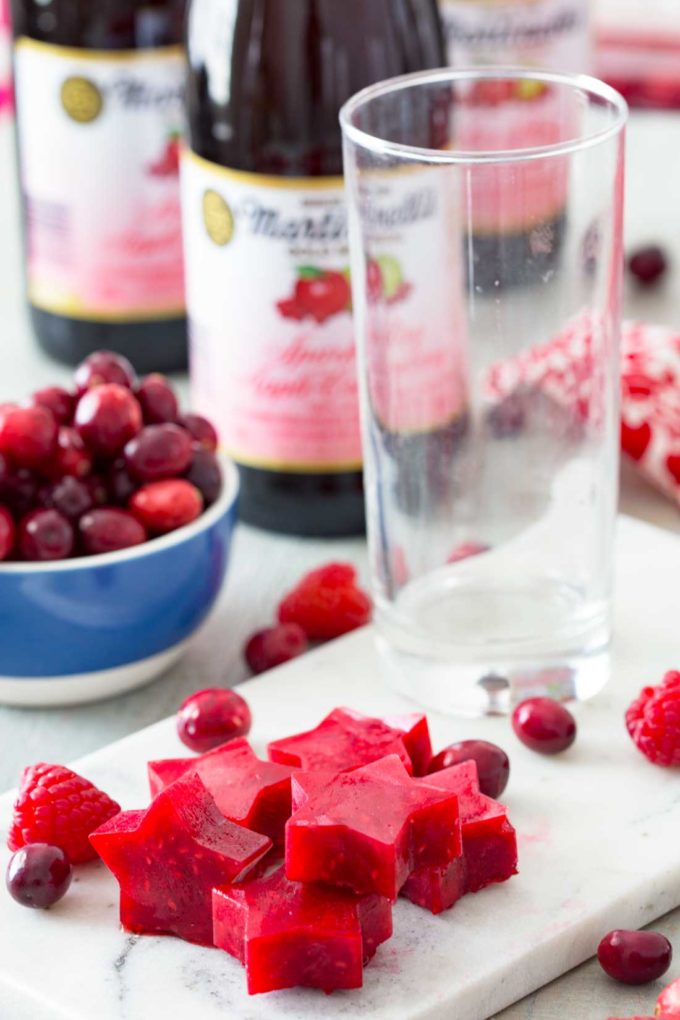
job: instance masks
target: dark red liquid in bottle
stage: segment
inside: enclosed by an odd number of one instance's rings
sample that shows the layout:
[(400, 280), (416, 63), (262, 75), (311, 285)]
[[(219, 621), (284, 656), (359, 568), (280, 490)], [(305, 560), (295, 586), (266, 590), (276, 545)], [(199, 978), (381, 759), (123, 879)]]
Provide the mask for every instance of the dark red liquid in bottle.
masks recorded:
[[(179, 133), (182, 127), (183, 58), (181, 52), (186, 0), (11, 0), (14, 35), (19, 147), (26, 228), (30, 314), (40, 345), (53, 357), (73, 365), (98, 348), (110, 348), (127, 356), (140, 371), (181, 369), (186, 363), (186, 326), (183, 302), (178, 173)], [(89, 220), (89, 241), (82, 241)]]
[[(280, 260), (283, 233), (305, 229), (314, 239), (313, 249), (320, 252), (319, 231), (325, 230), (332, 249), (337, 211), (322, 198), (314, 203), (314, 181), (330, 181), (342, 174), (342, 147), (338, 116), (341, 105), (358, 90), (388, 77), (445, 65), (445, 48), (435, 0), (192, 0), (188, 17), (189, 77), (187, 99), (191, 160), (198, 165), (194, 192), (185, 197), (185, 218), (199, 208), (202, 195), (205, 226), (188, 258), (209, 271), (201, 256), (218, 258), (216, 250), (205, 246), (205, 229), (225, 254), (224, 287), (240, 265), (226, 260), (230, 245), (243, 244), (246, 237), (265, 223), (270, 245), (261, 259), (252, 254), (254, 275), (269, 251)], [(315, 466), (310, 437), (300, 457), (280, 453), (291, 448), (286, 415), (261, 402), (244, 403), (242, 418), (237, 422), (238, 384), (224, 390), (223, 440), (241, 468), (241, 518), (269, 530), (326, 537), (360, 532), (365, 525), (360, 463), (343, 465), (340, 453), (322, 455)], [(351, 332), (351, 304), (344, 253), (331, 268), (305, 255), (291, 255), (291, 285), (274, 296), (287, 338), (294, 337), (297, 325), (306, 338), (280, 344), (289, 361), (299, 354), (307, 374), (298, 379), (303, 397), (324, 416), (329, 404), (314, 403), (313, 359), (336, 322)], [(192, 301), (190, 284), (189, 307), (195, 377), (202, 376), (200, 388), (214, 388), (211, 409), (219, 415), (220, 373), (209, 366), (222, 363), (226, 375), (238, 372), (239, 344), (249, 347), (247, 316), (238, 317), (239, 294), (233, 296), (234, 324), (222, 339), (202, 335), (203, 299)], [(308, 210), (309, 220), (267, 212), (251, 216), (256, 194), (262, 208), (288, 187), (279, 209), (290, 209), (296, 181), (298, 208)], [(277, 398), (281, 396), (265, 364), (239, 376), (246, 387), (264, 378)], [(352, 402), (338, 403), (337, 433), (357, 425), (346, 420)], [(320, 449), (332, 448), (328, 434), (320, 441), (311, 420), (308, 431)], [(289, 402), (290, 418), (299, 432), (302, 424)], [(199, 274), (189, 266), (189, 277), (200, 291)], [(230, 353), (217, 356), (214, 348), (228, 344)], [(260, 315), (259, 299), (252, 298), (253, 316)], [(294, 389), (295, 379), (289, 372), (284, 385)], [(231, 320), (228, 302), (224, 307), (224, 320)], [(272, 456), (267, 457), (267, 436), (271, 438)], [(220, 183), (219, 167), (230, 172)], [(261, 340), (255, 329), (252, 342)]]

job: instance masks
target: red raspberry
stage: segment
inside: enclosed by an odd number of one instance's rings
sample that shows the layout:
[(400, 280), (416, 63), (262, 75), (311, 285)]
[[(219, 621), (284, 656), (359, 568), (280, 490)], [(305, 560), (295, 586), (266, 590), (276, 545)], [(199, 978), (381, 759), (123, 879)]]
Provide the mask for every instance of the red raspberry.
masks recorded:
[(120, 806), (90, 782), (63, 766), (40, 763), (27, 767), (23, 772), (18, 797), (14, 805), (13, 819), (8, 838), (8, 847), (13, 851), (32, 843), (47, 843), (61, 848), (73, 863), (80, 863), (97, 858), (97, 854), (89, 842), (89, 834), (119, 812)]
[(281, 602), (278, 609), (278, 618), (281, 623), (297, 623), (304, 631), (310, 640), (330, 640), (345, 634), (370, 622), (372, 610), (371, 600), (355, 583), (356, 572), (353, 567), (343, 564), (330, 564), (306, 575), (300, 582)]
[(267, 628), (253, 634), (248, 641), (244, 650), (244, 656), (248, 665), (254, 674), (259, 674), (287, 662), (304, 653), (309, 646), (305, 632), (297, 623), (287, 623)]
[(680, 1017), (680, 978), (677, 978), (661, 992), (657, 1000), (656, 1009), (656, 1013), (660, 1020), (668, 1016), (668, 1020), (672, 1017)]
[(680, 671), (668, 671), (661, 684), (655, 687), (646, 687), (628, 709), (625, 716), (627, 728), (632, 739), (640, 751), (654, 764), (665, 766), (680, 766)]

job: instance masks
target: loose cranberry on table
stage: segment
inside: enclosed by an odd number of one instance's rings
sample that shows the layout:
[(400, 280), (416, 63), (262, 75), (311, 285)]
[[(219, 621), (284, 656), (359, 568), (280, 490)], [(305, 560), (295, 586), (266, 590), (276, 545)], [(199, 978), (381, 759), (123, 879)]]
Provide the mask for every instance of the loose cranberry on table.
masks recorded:
[(428, 769), (429, 775), (466, 761), (472, 761), (476, 763), (481, 793), (496, 800), (503, 793), (507, 786), (510, 773), (510, 763), (507, 755), (499, 746), (483, 740), (466, 740), (451, 745), (444, 749), (431, 760)]
[(74, 549), (74, 534), (72, 526), (65, 516), (54, 509), (39, 509), (29, 513), (21, 520), (19, 528), (18, 547), (22, 558), (29, 561), (54, 561), (68, 558)]
[(8, 510), (0, 505), (0, 561), (5, 560), (11, 553), (14, 547), (16, 536), (16, 531), (14, 521)]
[(184, 477), (200, 491), (206, 507), (212, 505), (218, 498), (221, 492), (223, 483), (222, 470), (215, 454), (204, 446), (194, 442), (191, 464)]
[(654, 245), (638, 248), (631, 254), (628, 260), (628, 269), (641, 286), (651, 287), (657, 283), (666, 272), (668, 266), (667, 255), (661, 247)]
[(78, 392), (81, 396), (87, 390), (107, 384), (114, 384), (131, 389), (136, 385), (137, 379), (134, 369), (130, 362), (124, 357), (109, 351), (102, 350), (95, 352), (84, 360), (77, 368), (74, 377)]
[(368, 623), (372, 615), (372, 603), (370, 597), (356, 585), (356, 569), (348, 564), (332, 563), (306, 574), (295, 588), (285, 596), (278, 608), (278, 618), (281, 623), (297, 623), (303, 629), (310, 640), (325, 641), (344, 635)]
[(36, 843), (17, 850), (9, 860), (6, 875), (6, 885), (11, 896), (21, 905), (36, 909), (46, 909), (58, 902), (66, 893), (72, 881), (72, 867), (68, 857), (62, 849), (45, 843)]
[(13, 808), (13, 818), (8, 837), (8, 848), (13, 851), (30, 844), (45, 843), (59, 847), (66, 853), (73, 865), (97, 858), (89, 840), (90, 833), (121, 810), (119, 805), (85, 778), (63, 766), (40, 763), (23, 769), (18, 796)]
[(193, 413), (188, 413), (181, 416), (178, 423), (189, 432), (196, 442), (213, 452), (217, 449), (218, 443), (218, 436), (214, 427), (207, 419), (200, 415)]
[(251, 712), (247, 703), (239, 694), (232, 690), (220, 688), (208, 688), (191, 695), (181, 703), (177, 716), (177, 730), (180, 740), (193, 751), (204, 753), (234, 738), (249, 734), (252, 722)]
[(203, 509), (203, 499), (198, 489), (186, 480), (172, 479), (147, 484), (134, 493), (129, 502), (129, 508), (138, 519), (151, 533), (160, 534), (168, 533), (192, 522), (200, 515)]
[(258, 674), (290, 661), (306, 652), (309, 646), (306, 634), (298, 624), (281, 624), (261, 630), (252, 635), (245, 646), (244, 655), (246, 661), (253, 673)]
[(57, 422), (51, 412), (42, 406), (22, 407), (12, 404), (0, 405), (0, 451), (7, 456), (14, 465), (25, 468), (37, 468), (48, 460), (56, 450), (58, 429)]
[(672, 670), (666, 673), (661, 684), (644, 688), (639, 696), (628, 709), (625, 716), (627, 729), (637, 748), (654, 764), (667, 767), (680, 766), (680, 671)]
[(672, 958), (672, 948), (668, 939), (660, 933), (651, 931), (614, 930), (608, 933), (601, 941), (598, 947), (598, 959), (603, 970), (612, 978), (623, 983), (634, 985), (642, 985), (656, 980), (668, 971)]
[(138, 402), (129, 389), (117, 384), (104, 384), (89, 390), (79, 399), (75, 414), (75, 425), (82, 438), (95, 455), (105, 458), (111, 458), (117, 456), (129, 440), (139, 432), (142, 427), (142, 413)]
[(149, 425), (176, 421), (179, 410), (177, 398), (166, 377), (158, 373), (153, 373), (143, 379), (136, 391), (136, 395), (141, 407), (145, 424)]
[(573, 716), (563, 704), (553, 699), (545, 697), (536, 697), (525, 700), (516, 707), (512, 715), (513, 730), (522, 743), (536, 752), (547, 755), (553, 755), (563, 752), (573, 744), (576, 737), (577, 727)]
[(143, 544), (148, 537), (143, 525), (128, 511), (112, 507), (104, 507), (95, 509), (81, 517), (79, 524), (79, 539), (82, 550), (89, 555), (104, 554)]
[(58, 423), (62, 425), (67, 425), (72, 421), (76, 400), (75, 396), (66, 390), (58, 386), (49, 386), (32, 393), (31, 402), (34, 406), (42, 406), (51, 412)]
[(192, 439), (187, 431), (179, 426), (171, 423), (145, 426), (125, 447), (124, 458), (130, 475), (141, 482), (153, 482), (181, 475), (188, 469), (192, 461), (193, 449)]

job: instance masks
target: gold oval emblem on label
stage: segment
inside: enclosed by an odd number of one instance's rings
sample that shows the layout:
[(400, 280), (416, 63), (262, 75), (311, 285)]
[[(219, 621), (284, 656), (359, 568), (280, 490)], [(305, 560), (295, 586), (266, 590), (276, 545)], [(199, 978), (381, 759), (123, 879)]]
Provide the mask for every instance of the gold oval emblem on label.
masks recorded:
[(211, 240), (218, 246), (225, 246), (231, 241), (234, 231), (234, 220), (232, 212), (228, 204), (223, 197), (213, 190), (207, 190), (203, 197), (203, 215), (206, 231)]
[(93, 122), (101, 113), (103, 106), (103, 97), (99, 88), (91, 80), (80, 77), (72, 77), (65, 80), (61, 89), (61, 100), (63, 108), (71, 119), (79, 123), (85, 124)]

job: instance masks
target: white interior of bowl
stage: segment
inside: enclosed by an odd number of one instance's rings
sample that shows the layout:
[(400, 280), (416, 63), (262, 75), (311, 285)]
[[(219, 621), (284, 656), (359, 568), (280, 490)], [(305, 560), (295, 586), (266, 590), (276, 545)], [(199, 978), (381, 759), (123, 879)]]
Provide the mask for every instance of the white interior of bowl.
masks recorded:
[(223, 472), (224, 482), (222, 491), (217, 501), (193, 522), (163, 536), (152, 539), (140, 545), (110, 553), (56, 561), (0, 563), (0, 574), (22, 574), (49, 573), (80, 570), (120, 563), (130, 560), (139, 559), (191, 540), (195, 536), (208, 529), (230, 509), (237, 499), (239, 487), (238, 471), (232, 461), (226, 458), (221, 458), (220, 463)]

